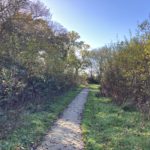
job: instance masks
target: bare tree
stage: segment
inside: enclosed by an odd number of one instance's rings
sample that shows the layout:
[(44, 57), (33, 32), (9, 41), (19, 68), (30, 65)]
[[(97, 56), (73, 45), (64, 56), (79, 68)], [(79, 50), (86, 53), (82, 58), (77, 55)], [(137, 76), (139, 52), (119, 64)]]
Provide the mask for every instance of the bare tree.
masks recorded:
[(27, 5), (28, 0), (0, 0), (0, 24), (1, 24), (7, 20), (7, 18), (9, 18), (19, 11), (19, 10)]
[(35, 19), (43, 17), (51, 17), (50, 14), (49, 10), (43, 3), (38, 0), (39, 1), (33, 2), (31, 2), (30, 5), (29, 9), (31, 10), (29, 10), (32, 15), (33, 19)]

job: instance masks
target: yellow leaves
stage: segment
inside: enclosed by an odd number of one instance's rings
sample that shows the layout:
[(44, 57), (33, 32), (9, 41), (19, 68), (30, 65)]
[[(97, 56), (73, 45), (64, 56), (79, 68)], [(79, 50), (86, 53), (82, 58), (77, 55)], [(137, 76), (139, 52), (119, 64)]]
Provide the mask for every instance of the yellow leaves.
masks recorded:
[(144, 49), (144, 54), (143, 52), (144, 59), (149, 60), (150, 62), (150, 47), (149, 46)]
[(32, 20), (32, 15), (31, 14), (27, 14), (19, 12), (17, 13), (13, 16), (13, 19), (20, 20), (26, 20), (28, 23), (28, 21), (32, 21), (33, 19)]

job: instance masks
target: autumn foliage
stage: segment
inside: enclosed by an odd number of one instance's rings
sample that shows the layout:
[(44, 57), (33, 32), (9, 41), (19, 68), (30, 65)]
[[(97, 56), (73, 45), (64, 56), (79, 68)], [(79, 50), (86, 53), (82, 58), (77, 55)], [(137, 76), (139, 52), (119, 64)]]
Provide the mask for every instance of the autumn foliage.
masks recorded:
[(146, 114), (149, 114), (150, 104), (150, 41), (149, 30), (150, 24), (147, 20), (140, 25), (139, 26), (138, 30), (138, 34), (137, 36), (125, 41), (119, 42), (111, 47), (110, 48), (112, 52), (112, 56), (110, 60), (104, 65), (107, 69), (103, 72), (103, 76), (101, 79), (102, 94), (106, 96), (112, 97), (113, 101), (120, 105), (129, 106), (131, 106), (137, 108), (141, 111)]
[[(0, 105), (2, 109), (16, 108), (18, 105), (22, 105), (28, 101), (37, 101), (42, 100), (44, 95), (49, 94), (50, 96), (57, 95), (72, 87), (78, 83), (79, 77), (79, 70), (84, 68), (86, 62), (85, 59), (85, 52), (88, 47), (84, 42), (80, 41), (80, 37), (77, 33), (73, 31), (69, 32), (62, 26), (58, 23), (52, 21), (50, 12), (44, 5), (41, 1), (15, 0), (2, 1), (0, 7), (1, 14), (0, 25), (0, 93)], [(76, 56), (80, 54), (80, 58)]]

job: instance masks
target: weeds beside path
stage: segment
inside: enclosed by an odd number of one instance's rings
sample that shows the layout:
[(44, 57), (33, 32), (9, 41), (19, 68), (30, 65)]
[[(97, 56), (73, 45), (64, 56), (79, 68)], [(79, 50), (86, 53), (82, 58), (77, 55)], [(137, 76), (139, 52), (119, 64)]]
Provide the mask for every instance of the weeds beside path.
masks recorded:
[(150, 121), (147, 121), (143, 122), (139, 112), (135, 111), (125, 111), (120, 107), (119, 107), (112, 103), (110, 99), (101, 97), (99, 98), (94, 95), (99, 91), (98, 86), (99, 85), (90, 85), (90, 90), (88, 98), (83, 115), (82, 128), (84, 136), (84, 140), (86, 148), (84, 149), (89, 150), (150, 150)]
[(78, 87), (80, 88), (76, 88), (72, 89), (62, 96), (60, 96), (56, 98), (53, 100), (49, 99), (42, 107), (41, 111), (31, 112), (33, 113), (27, 112), (23, 114), (22, 114), (20, 122), (21, 121), (22, 122), (20, 126), (16, 129), (9, 135), (7, 135), (5, 139), (1, 139), (0, 142), (0, 150), (18, 150), (23, 149), (28, 150), (32, 147), (36, 147), (35, 146), (42, 138), (48, 130), (52, 125), (54, 121), (55, 120), (59, 117), (58, 116), (74, 98), (77, 94), (81, 91), (82, 87)]

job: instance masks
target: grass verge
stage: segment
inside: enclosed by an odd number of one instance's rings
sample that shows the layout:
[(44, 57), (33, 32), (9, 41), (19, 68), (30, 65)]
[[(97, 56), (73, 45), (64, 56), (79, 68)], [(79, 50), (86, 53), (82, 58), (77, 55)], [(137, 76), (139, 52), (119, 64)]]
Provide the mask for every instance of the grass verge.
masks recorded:
[(21, 125), (10, 134), (11, 135), (5, 136), (8, 138), (2, 139), (0, 141), (0, 150), (28, 150), (32, 147), (35, 147), (42, 139), (42, 138), (44, 135), (48, 130), (56, 119), (57, 119), (59, 115), (73, 99), (81, 90), (83, 86), (81, 87), (80, 85), (80, 87), (72, 89), (66, 93), (62, 96), (60, 96), (52, 100), (50, 99), (45, 102), (47, 103), (43, 103), (45, 104), (39, 107), (43, 107), (39, 109), (42, 111), (30, 112), (25, 112), (22, 114), (21, 115), (21, 120), (20, 118)]
[(143, 122), (142, 118), (139, 112), (135, 111), (130, 112), (126, 111), (112, 103), (110, 99), (101, 97), (101, 98), (96, 97), (95, 95), (98, 91), (98, 86), (96, 85), (90, 85), (90, 91), (83, 115), (82, 126), (83, 133), (86, 150), (150, 150), (150, 123), (149, 121), (145, 121)]

